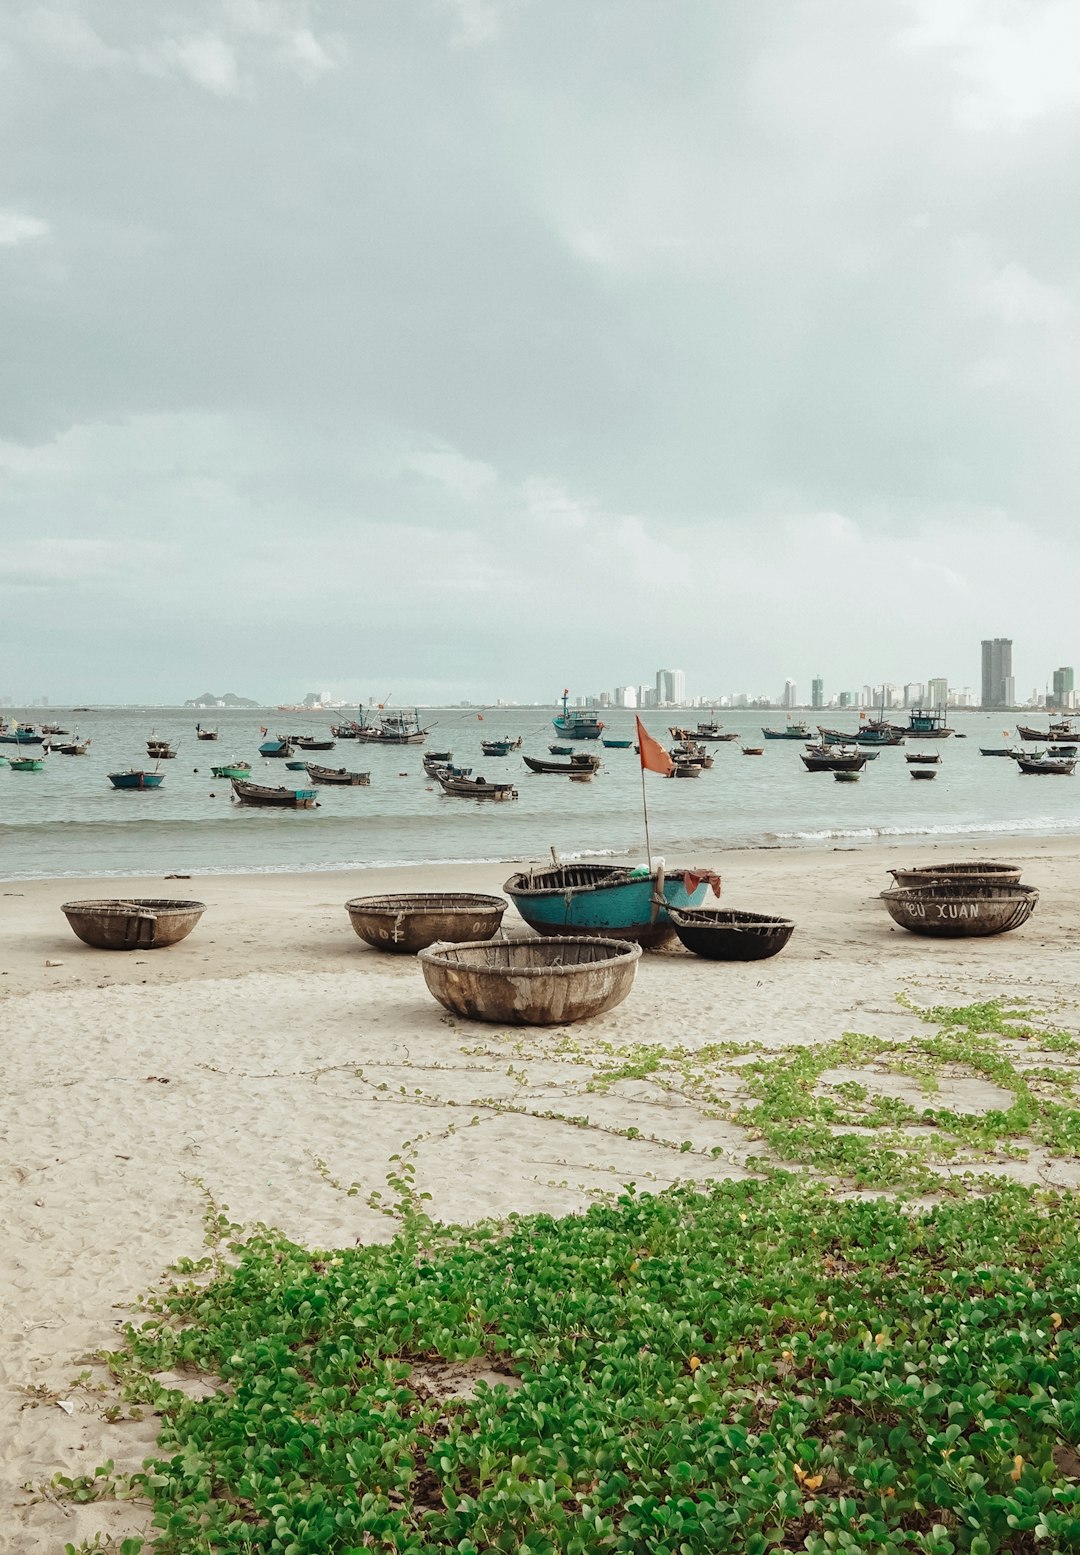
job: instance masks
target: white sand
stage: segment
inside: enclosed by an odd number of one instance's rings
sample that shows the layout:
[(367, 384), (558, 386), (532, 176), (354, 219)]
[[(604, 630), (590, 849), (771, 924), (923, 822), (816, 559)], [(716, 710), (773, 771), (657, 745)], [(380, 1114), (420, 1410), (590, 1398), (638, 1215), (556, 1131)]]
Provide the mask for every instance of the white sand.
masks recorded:
[[(969, 847), (735, 852), (722, 859), (725, 905), (790, 914), (800, 927), (779, 959), (750, 965), (704, 963), (681, 953), (643, 956), (632, 995), (618, 1010), (572, 1029), (577, 1053), (559, 1052), (560, 1034), (451, 1023), (428, 995), (417, 963), (372, 952), (353, 935), (342, 905), (349, 896), (390, 889), (498, 889), (509, 866), (112, 882), (16, 882), (0, 886), (0, 1009), (5, 1106), (0, 1137), (0, 1214), (6, 1235), (0, 1270), (0, 1551), (54, 1551), (103, 1527), (122, 1534), (146, 1529), (145, 1510), (123, 1506), (66, 1507), (20, 1488), (115, 1459), (119, 1469), (136, 1467), (153, 1446), (154, 1423), (108, 1425), (98, 1395), (69, 1385), (90, 1353), (110, 1344), (131, 1303), (179, 1256), (202, 1256), (203, 1184), (239, 1221), (264, 1220), (315, 1246), (389, 1237), (393, 1224), (366, 1203), (405, 1140), (415, 1140), (418, 1186), (432, 1193), (434, 1213), (457, 1221), (516, 1210), (578, 1211), (596, 1190), (738, 1174), (756, 1147), (738, 1130), (641, 1081), (622, 1081), (606, 1094), (587, 1094), (588, 1054), (603, 1045), (756, 1039), (780, 1047), (862, 1030), (897, 1037), (917, 1024), (894, 1000), (902, 988), (922, 1005), (1012, 994), (1056, 1007), (1059, 1023), (1076, 1027), (1080, 987), (1071, 953), (1080, 938), (1080, 842), (1024, 840), (993, 853), (1021, 863), (1044, 897), (1032, 922), (1003, 939), (932, 942), (895, 930), (877, 898), (887, 865), (977, 854)], [(67, 899), (114, 894), (199, 897), (209, 909), (191, 939), (167, 951), (126, 954), (93, 951), (74, 939), (57, 907)], [(998, 1104), (994, 1088), (972, 1080), (952, 1100), (976, 1108)], [(478, 1104), (485, 1100), (590, 1119), (591, 1128)], [(691, 1154), (609, 1132), (632, 1126), (666, 1141), (694, 1140)], [(26, 1393), (34, 1387), (57, 1392), (75, 1411)]]

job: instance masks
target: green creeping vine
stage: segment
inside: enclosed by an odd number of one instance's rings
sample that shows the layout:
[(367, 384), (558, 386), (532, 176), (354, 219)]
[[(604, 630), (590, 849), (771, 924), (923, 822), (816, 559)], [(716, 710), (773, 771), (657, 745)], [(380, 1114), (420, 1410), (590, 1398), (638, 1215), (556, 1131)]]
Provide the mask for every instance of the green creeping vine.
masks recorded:
[[(706, 1555), (801, 1550), (988, 1554), (1080, 1550), (1080, 1204), (1073, 1197), (1012, 1187), (917, 1212), (887, 1199), (851, 1200), (790, 1176), (623, 1197), (566, 1219), (538, 1216), (467, 1228), (441, 1227), (426, 1215), (401, 1171), (401, 1232), (392, 1244), (315, 1254), (263, 1228), (232, 1246), (237, 1261), (205, 1283), (177, 1283), (113, 1361), (131, 1396), (152, 1400), (164, 1414), (158, 1455), (136, 1479), (154, 1505), (155, 1555), (249, 1552), (314, 1555), (528, 1552), (532, 1555)], [(152, 1374), (180, 1364), (221, 1380), (217, 1393), (199, 1402), (159, 1387)], [(462, 1362), (507, 1379), (462, 1396), (432, 1380)]]

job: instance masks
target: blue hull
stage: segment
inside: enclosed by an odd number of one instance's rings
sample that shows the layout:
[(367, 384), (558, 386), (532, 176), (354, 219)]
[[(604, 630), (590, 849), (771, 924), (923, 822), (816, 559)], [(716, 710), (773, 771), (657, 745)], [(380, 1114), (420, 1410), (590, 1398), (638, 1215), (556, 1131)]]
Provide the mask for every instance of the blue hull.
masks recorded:
[(131, 772), (118, 774), (109, 774), (109, 781), (116, 789), (134, 790), (155, 789), (160, 787), (164, 780), (164, 774)]
[[(545, 873), (554, 883), (560, 871), (555, 869), (530, 876), (515, 876), (503, 886), (523, 919), (535, 931), (542, 934), (575, 934), (630, 939), (647, 946), (662, 944), (674, 936), (674, 928), (664, 908), (653, 915), (654, 880), (647, 875), (606, 884), (602, 882), (544, 886)], [(701, 904), (708, 886), (703, 882), (688, 893), (682, 874), (676, 873), (664, 880), (664, 902), (677, 908)]]

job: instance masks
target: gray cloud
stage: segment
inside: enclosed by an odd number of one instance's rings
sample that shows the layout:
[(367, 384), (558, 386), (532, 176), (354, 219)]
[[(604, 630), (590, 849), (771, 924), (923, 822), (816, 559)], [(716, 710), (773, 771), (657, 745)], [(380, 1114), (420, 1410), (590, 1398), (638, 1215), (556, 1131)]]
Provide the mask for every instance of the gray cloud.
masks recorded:
[[(1080, 17), (1056, 0), (915, 0), (663, 5), (659, 0), (400, 0), (176, 0), (167, 8), (71, 0), (13, 7), (0, 16), (0, 104), (7, 155), (0, 187), (0, 519), (4, 692), (47, 685), (57, 697), (183, 696), (219, 680), (276, 699), (322, 683), (348, 694), (535, 696), (647, 677), (659, 661), (685, 663), (693, 690), (766, 687), (822, 670), (833, 686), (871, 678), (975, 677), (980, 635), (1014, 634), (1022, 686), (1080, 653), (1061, 614), (1031, 607), (1045, 580), (1080, 560), (1072, 512), (1079, 454), (1076, 242), (1068, 194), (1078, 135)], [(144, 634), (137, 672), (114, 651), (122, 630)], [(49, 633), (33, 630), (46, 599)]]

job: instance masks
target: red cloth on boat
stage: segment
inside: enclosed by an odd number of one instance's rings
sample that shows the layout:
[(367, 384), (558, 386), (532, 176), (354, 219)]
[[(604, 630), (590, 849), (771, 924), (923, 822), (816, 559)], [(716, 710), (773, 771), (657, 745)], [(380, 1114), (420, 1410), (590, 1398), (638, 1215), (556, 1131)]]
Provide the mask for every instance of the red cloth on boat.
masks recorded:
[(687, 870), (684, 874), (684, 883), (688, 894), (692, 895), (701, 883), (707, 882), (716, 898), (721, 897), (722, 880), (719, 873), (709, 871), (691, 872)]

